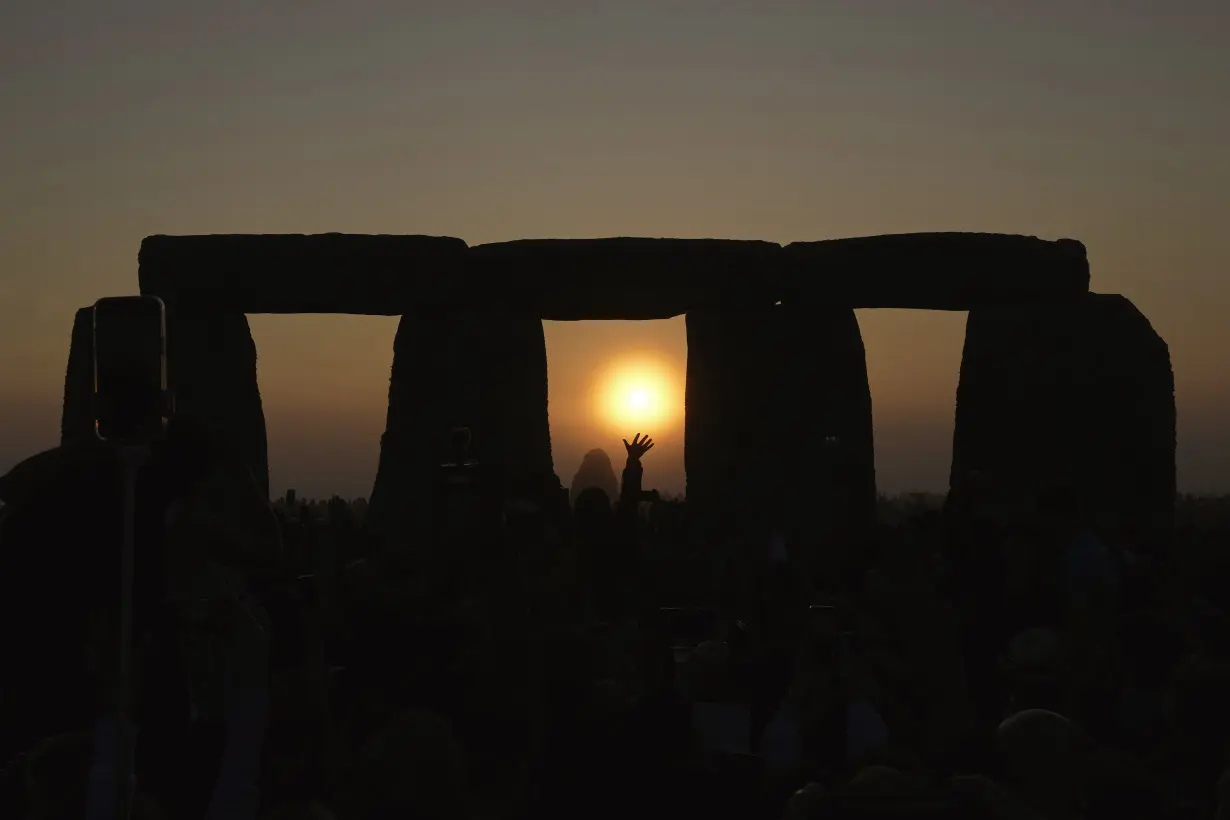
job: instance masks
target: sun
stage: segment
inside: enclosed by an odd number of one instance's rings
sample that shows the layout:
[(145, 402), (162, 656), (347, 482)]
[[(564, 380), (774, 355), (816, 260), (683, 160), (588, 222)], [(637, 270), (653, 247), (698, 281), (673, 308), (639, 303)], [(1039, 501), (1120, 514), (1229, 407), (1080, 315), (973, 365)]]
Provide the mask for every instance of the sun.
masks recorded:
[(636, 432), (656, 432), (677, 419), (682, 410), (682, 387), (674, 370), (664, 358), (651, 354), (637, 354), (623, 357), (611, 363), (596, 381), (594, 393), (594, 410), (596, 417), (618, 432), (629, 435)]

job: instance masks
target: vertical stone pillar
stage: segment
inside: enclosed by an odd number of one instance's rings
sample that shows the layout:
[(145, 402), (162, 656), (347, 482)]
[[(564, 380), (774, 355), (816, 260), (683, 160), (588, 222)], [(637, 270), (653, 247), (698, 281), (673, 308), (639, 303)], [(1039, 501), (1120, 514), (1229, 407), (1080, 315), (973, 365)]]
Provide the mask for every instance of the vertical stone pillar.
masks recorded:
[(176, 414), (190, 414), (213, 428), (243, 464), (248, 467), (265, 493), (270, 489), (266, 426), (257, 378), (257, 354), (246, 315), (240, 312), (195, 311), (188, 305), (172, 307), (168, 304), (168, 380), (174, 395)]
[(861, 336), (853, 311), (791, 303), (738, 312), (695, 312), (687, 314), (688, 358), (685, 435), (688, 509), (695, 536), (712, 542), (737, 538), (749, 544), (764, 537), (770, 525), (786, 530), (809, 550), (827, 541), (856, 539), (874, 519), (876, 499), (870, 393)]
[(972, 469), (985, 472), (1001, 494), (1028, 504), (1043, 487), (1054, 484), (1068, 485), (1082, 494), (1103, 534), (1124, 545), (1144, 549), (1165, 542), (1172, 528), (1176, 487), (1174, 379), (1167, 345), (1130, 301), (1120, 295), (1092, 294), (1045, 305), (971, 310), (969, 316), (958, 392), (953, 451), (952, 484)]
[(777, 402), (773, 337), (775, 313), (771, 304), (743, 310), (689, 312), (686, 316), (687, 360), (685, 398), (685, 454), (686, 494), (692, 538), (707, 546), (747, 537), (767, 523), (768, 507), (778, 482), (772, 427)]
[(61, 426), (61, 444), (71, 444), (94, 436), (93, 391), (93, 306), (77, 309), (73, 323), (68, 360), (66, 371)]
[(858, 550), (875, 522), (877, 497), (875, 466), (872, 400), (860, 327), (853, 309), (786, 301), (781, 307), (779, 357), (782, 364), (779, 388), (783, 396), (782, 425), (793, 444), (788, 448), (796, 465), (792, 484), (784, 489), (789, 509), (798, 511), (801, 519), (796, 525), (814, 542)]
[(381, 441), (380, 462), (367, 516), (368, 531), (389, 542), (406, 544), (429, 513), (427, 506), (440, 464), (448, 459), (448, 433), (452, 427), (467, 426), (472, 430), (473, 454), (482, 464), (497, 468), (508, 482), (553, 476), (548, 410), (546, 346), (542, 323), (538, 317), (466, 312), (449, 315), (404, 315), (395, 338), (386, 430)]
[[(268, 462), (265, 424), (257, 380), (255, 348), (244, 313), (193, 312), (189, 307), (168, 311), (168, 379), (175, 396), (176, 412), (192, 414), (215, 429), (254, 476), (263, 490), (268, 493)], [(61, 427), (61, 443), (69, 443), (93, 436), (93, 336), (92, 307), (79, 309), (75, 316), (66, 375)]]

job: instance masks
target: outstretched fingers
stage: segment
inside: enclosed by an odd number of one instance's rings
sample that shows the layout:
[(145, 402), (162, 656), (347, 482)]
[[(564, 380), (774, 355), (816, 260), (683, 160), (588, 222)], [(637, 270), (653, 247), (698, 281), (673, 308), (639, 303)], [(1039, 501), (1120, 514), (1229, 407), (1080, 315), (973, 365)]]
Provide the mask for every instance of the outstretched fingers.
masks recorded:
[(631, 457), (638, 458), (648, 452), (654, 445), (652, 438), (646, 435), (642, 439), (642, 434), (638, 433), (634, 437), (630, 444), (627, 439), (623, 439), (624, 446)]

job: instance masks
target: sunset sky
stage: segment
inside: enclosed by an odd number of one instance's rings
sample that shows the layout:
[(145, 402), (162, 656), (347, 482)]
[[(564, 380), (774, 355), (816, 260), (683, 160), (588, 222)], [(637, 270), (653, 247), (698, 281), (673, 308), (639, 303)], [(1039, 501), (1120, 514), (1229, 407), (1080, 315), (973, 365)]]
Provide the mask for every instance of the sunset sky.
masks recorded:
[[(1095, 291), (1125, 293), (1171, 344), (1179, 411), (1179, 480), (1185, 490), (1230, 492), (1230, 384), (1230, 280), (1230, 5), (1223, 0), (938, 0), (574, 2), (230, 0), (5, 0), (0, 11), (0, 469), (56, 441), (72, 311), (102, 296), (135, 292), (138, 242), (147, 234), (298, 232), (415, 233), (458, 236), (473, 244), (526, 237), (657, 236), (756, 238), (781, 242), (909, 231), (989, 231), (1078, 238), (1088, 245)], [(273, 489), (356, 496), (370, 492), (385, 412), (395, 317), (252, 316), (270, 441)], [(877, 468), (882, 490), (941, 489), (947, 474), (964, 313), (860, 312), (876, 411)], [(588, 391), (611, 360), (633, 352), (655, 356), (682, 381), (686, 357), (684, 322), (547, 324), (556, 471), (568, 482), (586, 448), (622, 449), (617, 432), (594, 419)], [(677, 420), (650, 431), (661, 443), (648, 460), (648, 482), (668, 491), (682, 488), (682, 426)]]

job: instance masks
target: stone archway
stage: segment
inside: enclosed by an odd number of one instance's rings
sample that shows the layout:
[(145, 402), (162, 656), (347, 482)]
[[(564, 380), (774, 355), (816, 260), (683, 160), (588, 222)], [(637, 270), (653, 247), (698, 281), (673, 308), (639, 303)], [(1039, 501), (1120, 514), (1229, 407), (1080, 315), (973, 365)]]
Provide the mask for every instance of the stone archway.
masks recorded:
[[(969, 311), (958, 399), (952, 475), (974, 468), (992, 471), (1025, 491), (1058, 477), (1086, 489), (1102, 516), (1127, 533), (1168, 529), (1175, 492), (1173, 379), (1166, 345), (1125, 297), (1090, 293), (1086, 251), (1078, 241), (981, 234), (913, 234), (778, 245), (756, 241), (655, 239), (531, 240), (468, 247), (462, 240), (444, 237), (328, 235), (147, 237), (140, 246), (140, 288), (167, 301), (172, 383), (178, 406), (227, 431), (237, 451), (267, 489), (267, 447), (247, 312), (400, 314), (385, 432), (371, 514), (388, 537), (396, 537), (414, 507), (404, 502), (439, 460), (423, 440), (455, 423), (470, 423), (487, 458), (516, 473), (552, 473), (542, 319), (657, 319), (686, 314), (689, 350), (685, 442), (689, 506), (699, 533), (736, 532), (791, 509), (846, 531), (866, 527), (873, 519), (876, 494), (870, 394), (855, 308), (890, 307)], [(89, 309), (77, 314), (66, 377), (62, 438), (91, 434)]]

